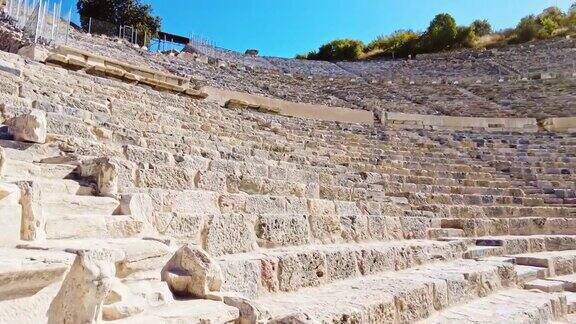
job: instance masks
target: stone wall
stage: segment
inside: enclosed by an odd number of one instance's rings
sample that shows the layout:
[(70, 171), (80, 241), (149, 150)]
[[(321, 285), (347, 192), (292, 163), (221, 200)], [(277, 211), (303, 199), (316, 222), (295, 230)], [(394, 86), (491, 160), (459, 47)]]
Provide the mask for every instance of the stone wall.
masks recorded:
[(223, 105), (230, 99), (235, 99), (259, 107), (265, 107), (273, 109), (280, 115), (312, 119), (350, 123), (357, 123), (367, 125), (374, 125), (374, 116), (372, 112), (366, 111), (343, 108), (293, 102), (256, 95), (227, 90), (218, 89), (210, 87), (204, 87), (201, 91), (208, 94), (208, 99)]
[(388, 112), (381, 117), (382, 124), (392, 127), (424, 129), (446, 129), (465, 130), (470, 129), (492, 131), (509, 131), (532, 132), (538, 131), (538, 124), (536, 119), (532, 118), (485, 118), (424, 115), (410, 114)]

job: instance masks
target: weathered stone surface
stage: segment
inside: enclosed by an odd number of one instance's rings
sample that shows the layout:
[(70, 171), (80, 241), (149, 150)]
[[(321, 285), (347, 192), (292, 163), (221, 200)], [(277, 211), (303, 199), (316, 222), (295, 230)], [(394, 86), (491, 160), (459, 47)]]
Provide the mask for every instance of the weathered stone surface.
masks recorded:
[(140, 296), (133, 294), (131, 290), (118, 279), (114, 278), (112, 280), (110, 289), (103, 303), (102, 316), (102, 320), (109, 321), (119, 320), (134, 316), (143, 312), (147, 302)]
[(58, 294), (51, 303), (48, 315), (48, 323), (52, 324), (67, 323), (95, 323), (101, 320), (103, 302), (107, 295), (111, 287), (112, 281), (115, 275), (114, 259), (111, 252), (104, 250), (94, 250), (92, 251), (78, 251), (77, 256), (72, 267), (66, 277)]
[(259, 322), (262, 318), (262, 312), (256, 304), (252, 301), (248, 299), (240, 294), (234, 293), (221, 293), (222, 297), (222, 301), (227, 305), (237, 308), (239, 311), (239, 324), (250, 324)]
[(119, 166), (113, 158), (100, 158), (83, 161), (80, 167), (80, 175), (87, 177), (92, 177), (96, 180), (98, 193), (103, 196), (116, 196), (118, 192), (119, 170)]
[(131, 215), (135, 219), (141, 221), (144, 225), (144, 229), (148, 234), (152, 234), (156, 232), (156, 228), (152, 225), (156, 222), (154, 222), (154, 209), (152, 199), (149, 194), (141, 193), (139, 194), (125, 194), (121, 195), (120, 204), (120, 213), (123, 215)]
[(43, 200), (42, 202), (43, 193), (39, 184), (36, 182), (29, 181), (31, 182), (19, 182), (17, 183), (20, 189), (20, 204), (22, 207), (22, 219), (21, 232), (20, 236), (22, 240), (35, 241), (40, 241), (46, 239), (46, 233), (45, 229), (46, 223), (46, 217), (43, 210)]
[(309, 199), (310, 227), (314, 238), (323, 243), (330, 243), (339, 242), (341, 239), (341, 235), (342, 229), (339, 216), (336, 213), (335, 207), (333, 201)]
[(5, 122), (9, 126), (9, 130), (15, 140), (20, 141), (39, 143), (44, 143), (46, 140), (47, 123), (46, 118), (46, 112), (39, 110), (32, 110), (30, 113), (15, 117)]
[(258, 217), (258, 221), (256, 227), (256, 235), (258, 238), (258, 242), (261, 247), (272, 248), (281, 246), (300, 245), (308, 244), (310, 241), (310, 231), (308, 217), (307, 215), (262, 215)]
[(4, 174), (6, 162), (7, 159), (6, 154), (3, 148), (1, 146), (0, 149), (0, 178), (1, 180)]
[(216, 256), (253, 251), (257, 248), (256, 235), (254, 229), (255, 217), (247, 214), (223, 214), (211, 216), (207, 221), (202, 239), (204, 247), (209, 254)]
[(177, 296), (183, 297), (206, 298), (207, 293), (220, 291), (222, 284), (222, 273), (218, 264), (204, 251), (192, 245), (188, 245), (180, 248), (162, 269), (162, 280), (167, 282), (172, 292)]
[(309, 315), (301, 313), (295, 313), (297, 314), (292, 314), (273, 319), (268, 322), (270, 324), (313, 324), (320, 323), (315, 320)]

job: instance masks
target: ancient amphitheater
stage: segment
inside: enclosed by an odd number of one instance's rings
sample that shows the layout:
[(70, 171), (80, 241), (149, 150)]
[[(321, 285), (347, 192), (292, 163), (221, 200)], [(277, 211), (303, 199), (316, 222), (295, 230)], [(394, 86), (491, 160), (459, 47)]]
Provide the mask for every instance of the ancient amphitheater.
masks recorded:
[(413, 60), (334, 63), (254, 57), (194, 46), (175, 56), (147, 52), (115, 40), (74, 32), (68, 45), (53, 48), (24, 44), (18, 30), (3, 24), (0, 30), (0, 189), (0, 323), (384, 323), (576, 323), (576, 40), (558, 39), (479, 52), (471, 51), (423, 56)]

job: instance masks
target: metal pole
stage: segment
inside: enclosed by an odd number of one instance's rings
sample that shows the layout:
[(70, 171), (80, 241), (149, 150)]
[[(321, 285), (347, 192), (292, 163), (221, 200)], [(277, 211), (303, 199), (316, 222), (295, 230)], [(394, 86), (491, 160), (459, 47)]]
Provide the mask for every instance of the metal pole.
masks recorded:
[(56, 3), (53, 4), (52, 26), (51, 35), (51, 39), (54, 40), (55, 29), (56, 25)]
[(20, 17), (21, 1), (22, 0), (19, 0), (18, 3), (18, 5), (16, 13), (16, 19), (19, 23), (20, 18), (19, 15)]
[(41, 39), (44, 35), (46, 11), (47, 10), (48, 2), (46, 1), (47, 2), (43, 2), (40, 18), (40, 25), (39, 38)]
[(34, 43), (37, 43), (38, 38), (39, 28), (40, 19), (39, 14), (41, 10), (41, 3), (37, 6), (39, 6), (38, 11), (38, 13), (36, 21), (36, 26), (34, 39)]

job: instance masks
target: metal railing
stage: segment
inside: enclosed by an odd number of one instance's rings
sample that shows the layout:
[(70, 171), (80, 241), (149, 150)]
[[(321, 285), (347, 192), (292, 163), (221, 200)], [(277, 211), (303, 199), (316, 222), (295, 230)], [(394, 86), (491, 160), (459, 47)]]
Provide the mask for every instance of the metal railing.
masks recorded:
[(71, 16), (71, 9), (62, 17), (62, 1), (51, 3), (47, 0), (7, 0), (4, 10), (6, 15), (11, 19), (16, 26), (24, 31), (24, 36), (30, 41), (34, 43), (40, 43), (48, 45), (55, 45), (66, 44), (69, 33), (69, 29)]
[(80, 16), (80, 27), (82, 31), (92, 35), (104, 35), (113, 38), (118, 38), (129, 43), (138, 45), (142, 47), (149, 47), (153, 36), (145, 29), (140, 29), (133, 26), (125, 25), (120, 25), (104, 21), (92, 17), (84, 16)]

